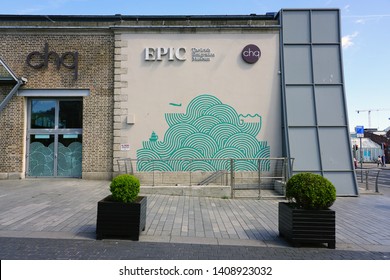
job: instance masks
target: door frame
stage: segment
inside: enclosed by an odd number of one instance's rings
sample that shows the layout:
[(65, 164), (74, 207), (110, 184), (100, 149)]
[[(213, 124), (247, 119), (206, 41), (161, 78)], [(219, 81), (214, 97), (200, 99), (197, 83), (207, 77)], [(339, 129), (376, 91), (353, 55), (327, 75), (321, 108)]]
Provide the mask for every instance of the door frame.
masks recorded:
[[(26, 140), (26, 167), (25, 176), (30, 178), (39, 177), (55, 177), (76, 178), (73, 176), (58, 176), (58, 151), (59, 135), (68, 135), (72, 134), (83, 135), (83, 128), (58, 128), (59, 120), (59, 105), (60, 101), (78, 101), (83, 102), (82, 97), (32, 97), (27, 99), (27, 117)], [(54, 157), (53, 176), (38, 176), (30, 175), (29, 171), (30, 141), (31, 135), (35, 135), (38, 134), (43, 134), (54, 135)], [(41, 129), (31, 128), (32, 100), (38, 100), (55, 101), (55, 115), (54, 128)], [(77, 178), (81, 177), (81, 173), (80, 176), (75, 177)]]

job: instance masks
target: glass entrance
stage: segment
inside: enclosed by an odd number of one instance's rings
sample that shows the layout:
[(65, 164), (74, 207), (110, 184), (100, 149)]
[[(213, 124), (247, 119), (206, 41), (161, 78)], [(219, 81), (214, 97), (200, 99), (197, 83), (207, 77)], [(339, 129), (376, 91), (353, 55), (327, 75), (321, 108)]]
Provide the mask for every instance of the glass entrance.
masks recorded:
[(29, 118), (27, 134), (28, 143), (27, 160), (27, 176), (34, 177), (81, 177), (82, 167), (82, 100), (66, 99), (30, 99), (28, 103), (29, 113)]

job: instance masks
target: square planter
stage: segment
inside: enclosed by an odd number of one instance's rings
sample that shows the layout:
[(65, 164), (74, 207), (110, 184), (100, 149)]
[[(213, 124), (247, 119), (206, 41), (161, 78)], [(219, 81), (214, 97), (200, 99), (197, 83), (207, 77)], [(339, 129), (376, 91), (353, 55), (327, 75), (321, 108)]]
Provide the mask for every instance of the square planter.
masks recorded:
[(140, 232), (145, 230), (146, 220), (147, 197), (140, 196), (137, 200), (131, 203), (125, 203), (112, 200), (111, 195), (98, 202), (97, 211), (97, 219), (96, 238), (100, 240), (106, 238), (128, 239), (138, 241)]
[(329, 248), (335, 249), (336, 239), (335, 228), (336, 220), (335, 211), (329, 209), (321, 210), (316, 210), (296, 209), (290, 206), (290, 204), (285, 202), (279, 202), (279, 235), (291, 242), (294, 246), (298, 246), (303, 243), (327, 243)]

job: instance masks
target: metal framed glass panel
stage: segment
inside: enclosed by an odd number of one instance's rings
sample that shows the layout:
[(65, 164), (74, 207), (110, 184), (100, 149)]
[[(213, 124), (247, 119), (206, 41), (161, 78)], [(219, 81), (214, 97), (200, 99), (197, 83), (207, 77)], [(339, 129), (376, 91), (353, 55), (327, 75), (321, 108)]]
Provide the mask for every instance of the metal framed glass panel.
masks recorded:
[(283, 21), (284, 37), (283, 39), (286, 44), (303, 43), (310, 43), (311, 39), (310, 28), (310, 11), (290, 11), (287, 18), (286, 16)]
[(82, 168), (81, 164), (82, 160), (82, 135), (78, 134), (59, 134), (58, 137), (58, 141), (57, 174), (58, 176), (73, 177), (80, 177), (81, 175)]
[(339, 46), (335, 45), (317, 45), (313, 47), (313, 59), (314, 81), (317, 84), (342, 84), (341, 70), (341, 66), (339, 63), (340, 59)]
[(30, 139), (29, 144), (28, 167), (28, 174), (35, 177), (46, 176), (54, 176), (54, 150), (55, 136), (52, 134), (31, 134), (29, 138)]
[(324, 172), (323, 176), (330, 180), (335, 186), (338, 186), (337, 191), (337, 195), (342, 196), (349, 196), (351, 195), (351, 191), (350, 186), (352, 186), (356, 183), (355, 172), (351, 170), (352, 171), (340, 172)]
[(82, 102), (73, 100), (68, 101), (66, 100), (60, 100), (59, 103), (59, 121), (58, 126), (60, 129), (65, 128), (82, 128)]
[(55, 124), (56, 101), (52, 100), (32, 100), (31, 103), (31, 122), (30, 128), (33, 129), (45, 129), (54, 128)]
[(317, 86), (316, 89), (316, 96), (315, 96), (317, 112), (318, 124), (321, 126), (347, 126), (347, 120), (346, 113), (343, 108), (344, 102), (342, 88), (341, 86)]
[(287, 45), (284, 50), (285, 72), (285, 78), (286, 84), (308, 84), (312, 83), (312, 72), (311, 53), (310, 46), (297, 45), (293, 46), (291, 45)]
[(319, 148), (317, 144), (318, 142), (316, 129), (312, 128), (291, 128), (289, 136), (290, 136), (291, 153), (291, 157), (295, 159), (294, 162), (294, 172), (301, 172), (308, 171), (313, 172), (321, 170), (321, 163), (319, 155)]
[[(319, 127), (319, 136), (321, 152), (323, 153), (322, 160), (323, 169), (333, 171), (337, 170), (342, 171), (351, 170), (353, 167), (353, 161), (342, 160), (345, 158), (349, 158), (351, 153), (350, 149), (350, 145), (349, 134), (346, 128), (338, 127)], [(337, 143), (335, 143), (335, 139), (337, 139)]]
[(329, 11), (323, 10), (319, 11), (313, 10), (312, 12), (311, 23), (312, 33), (311, 31), (312, 37), (312, 43), (323, 43), (327, 44), (332, 43), (338, 43), (340, 35), (339, 32), (339, 16), (337, 12), (330, 10)]
[(289, 126), (312, 126), (316, 125), (316, 118), (314, 97), (313, 88), (312, 86), (286, 86), (286, 100), (289, 105), (287, 108), (287, 113), (289, 117)]
[(281, 73), (284, 114), (284, 136), (286, 156), (294, 158), (293, 173), (300, 172), (314, 172), (333, 179), (338, 195), (358, 195), (358, 190), (353, 165), (346, 107), (341, 55), (341, 44), (339, 10), (335, 9), (312, 9), (290, 10), (286, 9), (281, 12), (282, 29), (281, 34)]

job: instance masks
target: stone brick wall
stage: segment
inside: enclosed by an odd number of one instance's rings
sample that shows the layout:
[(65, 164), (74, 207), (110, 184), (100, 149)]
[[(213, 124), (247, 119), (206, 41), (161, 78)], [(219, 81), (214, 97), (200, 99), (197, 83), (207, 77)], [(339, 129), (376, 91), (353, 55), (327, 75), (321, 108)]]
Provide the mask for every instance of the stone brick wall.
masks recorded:
[[(13, 100), (8, 104), (0, 114), (0, 179), (5, 178), (19, 178), (22, 170), (23, 170), (24, 156), (24, 141), (25, 137), (24, 124), (24, 107), (23, 98), (14, 96)], [(10, 86), (0, 86), (0, 100), (2, 101), (8, 93), (14, 87)]]
[[(18, 77), (24, 77), (28, 79), (28, 83), (22, 87), (28, 89), (90, 89), (90, 95), (83, 98), (83, 163), (82, 168), (83, 178), (94, 179), (110, 179), (112, 174), (113, 150), (113, 121), (114, 61), (114, 38), (110, 30), (83, 31), (79, 29), (74, 31), (60, 30), (11, 30), (0, 30), (0, 56), (5, 61)], [(23, 177), (25, 172), (26, 120), (26, 98), (14, 96), (0, 115), (0, 178)], [(49, 47), (49, 51), (54, 51), (60, 55), (67, 52), (78, 52), (78, 80), (74, 79), (74, 70), (63, 67), (57, 69), (51, 58), (48, 68), (34, 69), (26, 64), (26, 58), (29, 53), (36, 51), (43, 52), (45, 42)], [(2, 100), (12, 87), (8, 85), (0, 85), (0, 100)]]

